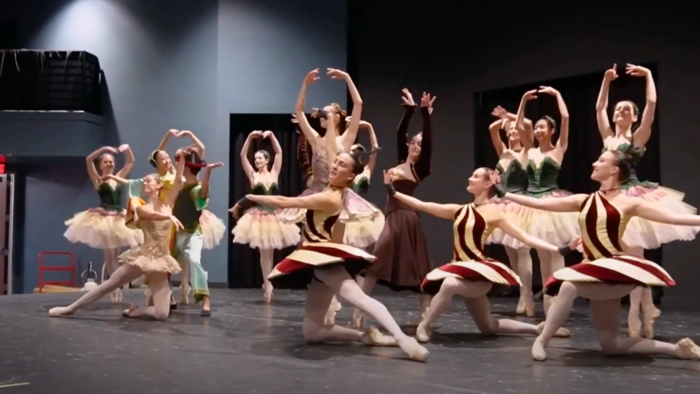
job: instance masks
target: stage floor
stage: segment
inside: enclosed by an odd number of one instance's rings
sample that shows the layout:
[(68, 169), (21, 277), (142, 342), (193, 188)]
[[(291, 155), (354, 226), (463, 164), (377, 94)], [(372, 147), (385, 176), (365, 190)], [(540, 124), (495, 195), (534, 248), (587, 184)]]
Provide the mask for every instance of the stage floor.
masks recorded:
[[(213, 317), (200, 318), (198, 305), (177, 309), (166, 323), (122, 318), (120, 313), (128, 304), (114, 305), (105, 299), (69, 318), (48, 318), (47, 311), (51, 306), (64, 305), (77, 298), (77, 293), (30, 295), (0, 297), (0, 390), (4, 393), (130, 393), (264, 393), (307, 394), (315, 390), (339, 394), (408, 393), (624, 393), (697, 392), (700, 387), (700, 362), (644, 358), (605, 357), (598, 351), (585, 304), (577, 306), (568, 325), (575, 334), (571, 339), (553, 339), (546, 363), (534, 363), (529, 356), (533, 337), (488, 337), (480, 335), (460, 302), (456, 298), (452, 309), (439, 320), (433, 342), (427, 346), (432, 353), (427, 364), (409, 361), (398, 348), (372, 348), (359, 345), (306, 345), (302, 339), (303, 292), (277, 291), (272, 305), (262, 304), (262, 290), (213, 290)], [(657, 325), (657, 332), (671, 342), (688, 335), (700, 343), (700, 314), (665, 311)], [(416, 317), (417, 297), (407, 294), (378, 296), (401, 324)], [(510, 315), (515, 306), (515, 299), (492, 299), (494, 315)], [(127, 290), (125, 296), (127, 302), (143, 302), (142, 290)], [(338, 321), (346, 323), (351, 313), (346, 306), (338, 315)], [(626, 309), (621, 318), (626, 321)]]

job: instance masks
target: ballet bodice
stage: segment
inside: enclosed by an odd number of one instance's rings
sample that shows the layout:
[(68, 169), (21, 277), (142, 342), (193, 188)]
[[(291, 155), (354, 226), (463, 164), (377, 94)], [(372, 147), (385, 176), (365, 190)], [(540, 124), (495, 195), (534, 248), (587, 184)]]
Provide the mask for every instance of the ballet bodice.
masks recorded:
[[(251, 194), (256, 195), (279, 195), (278, 186), (276, 182), (271, 184), (267, 187), (261, 182), (256, 182), (253, 186), (251, 190)], [(274, 212), (275, 208), (271, 206), (267, 206), (257, 205), (258, 208)]]
[(557, 181), (561, 166), (552, 157), (545, 157), (538, 167), (532, 159), (528, 161), (526, 170), (527, 172), (528, 183), (527, 192), (531, 194), (540, 194), (550, 192), (558, 189)]
[[(630, 175), (628, 179), (624, 182), (623, 182), (621, 186), (629, 184), (633, 184), (640, 183), (635, 169), (638, 164), (640, 159), (641, 159), (642, 155), (637, 156), (639, 157), (635, 156), (636, 160), (632, 164), (630, 171)], [(622, 143), (614, 149), (625, 153), (629, 153), (629, 152), (633, 147), (631, 143)], [(609, 150), (614, 150), (609, 148), (605, 145), (602, 150), (603, 154), (604, 153)]]
[(160, 257), (170, 255), (170, 243), (172, 235), (172, 222), (169, 220), (153, 221), (151, 220), (139, 219), (138, 224), (144, 235), (144, 243), (142, 244), (140, 249), (142, 254), (149, 255), (152, 257)]
[[(400, 177), (392, 182), (392, 183), (396, 191), (408, 195), (413, 195), (418, 185), (419, 184), (411, 180), (404, 178)], [(389, 196), (388, 199), (386, 211), (387, 214), (394, 211), (399, 210), (410, 210), (415, 211), (415, 210), (392, 196)]]
[(622, 247), (621, 240), (630, 219), (618, 208), (603, 196), (599, 191), (590, 195), (582, 204), (578, 220), (581, 231), (584, 254), (589, 261), (595, 260), (601, 258), (624, 254)]
[(453, 248), (453, 255), (454, 261), (460, 261), (483, 260), (487, 259), (484, 253), (484, 246), (488, 238), (494, 229), (477, 210), (473, 203), (462, 206), (457, 212), (453, 224), (453, 237), (454, 241)]
[(500, 174), (501, 183), (507, 192), (517, 194), (523, 194), (527, 191), (529, 183), (528, 177), (528, 173), (525, 169), (520, 161), (514, 158), (504, 169), (500, 162), (497, 164), (496, 168)]
[(105, 182), (98, 185), (97, 192), (100, 199), (100, 207), (108, 211), (120, 211), (124, 209), (121, 202), (122, 198), (122, 190), (120, 186), (113, 187)]
[(364, 195), (368, 192), (369, 186), (369, 180), (370, 179), (365, 176), (361, 176), (356, 178), (353, 180), (352, 188), (356, 193), (360, 195)]
[(320, 184), (326, 187), (329, 183), (329, 166), (327, 154), (324, 150), (320, 150), (318, 149), (313, 151), (311, 162), (312, 171), (314, 184)]
[(340, 215), (340, 211), (333, 213), (311, 210), (307, 210), (305, 215), (303, 231), (304, 242), (318, 243), (323, 242), (331, 242), (332, 240), (334, 227)]
[(159, 198), (161, 202), (165, 202), (167, 198), (174, 185), (175, 179), (175, 174), (168, 171), (165, 175), (159, 176), (162, 186), (159, 194)]

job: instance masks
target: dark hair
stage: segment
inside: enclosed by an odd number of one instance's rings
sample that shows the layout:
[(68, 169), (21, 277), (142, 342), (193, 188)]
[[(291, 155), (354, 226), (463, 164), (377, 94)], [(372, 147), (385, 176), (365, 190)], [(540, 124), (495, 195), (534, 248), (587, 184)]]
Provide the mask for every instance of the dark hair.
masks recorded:
[(633, 169), (638, 161), (641, 157), (643, 153), (643, 149), (639, 148), (631, 148), (626, 151), (614, 150), (609, 151), (614, 155), (614, 165), (619, 168), (619, 172), (618, 181), (623, 182), (628, 181), (630, 177)]
[(340, 117), (339, 121), (338, 130), (338, 135), (343, 134), (347, 126), (346, 123), (347, 111), (343, 110), (341, 106), (337, 103), (333, 103), (329, 104)]
[[(483, 170), (485, 173), (485, 178), (490, 181), (490, 177), (496, 173), (493, 169), (486, 167), (481, 167), (476, 170)], [(488, 192), (488, 197), (491, 198), (496, 195), (496, 189), (493, 187), (491, 187)]]
[(352, 153), (357, 152), (366, 152), (366, 150), (364, 146), (362, 144), (356, 143), (356, 145), (355, 143), (351, 149), (351, 151)]
[(157, 157), (161, 150), (154, 150), (148, 158), (148, 160), (152, 167), (157, 168)]
[(382, 148), (378, 148), (370, 152), (367, 152), (363, 150), (361, 151), (358, 149), (354, 150), (348, 154), (353, 160), (352, 168), (351, 169), (353, 174), (356, 175), (361, 174), (364, 170), (367, 163), (365, 161), (370, 157), (378, 152)]
[(540, 118), (542, 119), (539, 120), (544, 120), (550, 129), (556, 129), (556, 121), (551, 117), (547, 115), (544, 116)]
[(201, 169), (207, 165), (207, 164), (199, 155), (195, 150), (186, 154), (184, 158), (185, 160), (185, 165), (190, 171), (193, 175), (197, 175), (201, 170)]

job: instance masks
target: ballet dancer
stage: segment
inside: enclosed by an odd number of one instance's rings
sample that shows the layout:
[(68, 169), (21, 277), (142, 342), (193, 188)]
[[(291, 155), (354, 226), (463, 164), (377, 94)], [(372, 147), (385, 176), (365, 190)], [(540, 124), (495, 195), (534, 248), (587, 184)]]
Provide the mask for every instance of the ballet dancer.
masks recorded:
[[(329, 186), (319, 193), (291, 198), (278, 196), (247, 195), (241, 205), (245, 207), (247, 202), (279, 208), (296, 208), (306, 210), (303, 231), (304, 242), (302, 246), (277, 265), (269, 276), (275, 288), (304, 284), (308, 285), (306, 300), (303, 332), (305, 340), (310, 343), (329, 342), (357, 342), (377, 346), (398, 346), (414, 360), (425, 361), (430, 353), (414, 339), (404, 334), (384, 305), (365, 294), (352, 277), (370, 265), (375, 257), (359, 249), (337, 242), (342, 240), (343, 223), (338, 220), (344, 215), (350, 215), (345, 194), (351, 192), (348, 186), (364, 169), (360, 153), (342, 153), (336, 156), (335, 128), (329, 126), (326, 137), (326, 156), (332, 163), (328, 177)], [(338, 294), (346, 301), (370, 315), (387, 329), (393, 337), (381, 335), (375, 327), (363, 332), (333, 324), (325, 324), (325, 317), (334, 294)]]
[[(337, 103), (333, 103), (318, 111), (315, 115), (319, 118), (321, 127), (326, 129), (326, 134), (322, 137), (311, 126), (304, 112), (307, 91), (309, 86), (320, 79), (318, 68), (309, 72), (303, 82), (295, 108), (295, 117), (302, 132), (312, 149), (312, 164), (313, 180), (310, 185), (300, 196), (308, 196), (326, 189), (328, 184), (329, 162), (327, 156), (326, 141), (332, 133), (336, 151), (349, 152), (356, 139), (360, 123), (363, 102), (358, 91), (349, 74), (339, 70), (329, 68), (327, 74), (332, 79), (345, 81), (353, 101), (352, 119), (346, 123), (347, 114)], [(350, 207), (343, 212), (352, 212), (352, 215), (342, 215), (339, 219), (342, 223), (359, 222), (361, 227), (371, 230), (375, 227), (374, 222), (382, 215), (379, 210), (352, 190), (346, 190), (344, 194), (344, 205)], [(306, 218), (304, 209), (293, 208), (284, 210), (282, 214), (282, 220), (291, 223), (303, 222)], [(335, 318), (335, 314), (340, 310), (340, 305), (334, 297), (331, 307), (328, 311), (327, 323), (332, 324)], [(342, 132), (342, 136), (337, 135)]]
[[(485, 334), (525, 334), (538, 335), (542, 327), (510, 319), (492, 319), (487, 295), (494, 283), (509, 286), (520, 286), (520, 280), (514, 272), (502, 263), (484, 256), (484, 243), (493, 230), (497, 228), (527, 246), (558, 253), (559, 248), (533, 237), (514, 225), (493, 201), (494, 192), (492, 185), (491, 176), (494, 172), (486, 167), (475, 170), (469, 180), (467, 190), (474, 195), (474, 202), (466, 205), (424, 202), (414, 197), (397, 192), (393, 185), (391, 171), (384, 171), (384, 181), (389, 195), (411, 208), (440, 218), (453, 220), (454, 246), (453, 262), (435, 269), (428, 274), (422, 284), (423, 291), (434, 296), (423, 320), (417, 328), (416, 338), (421, 342), (428, 342), (430, 338), (430, 325), (450, 307), (453, 296), (460, 295), (465, 298), (465, 305), (480, 331)], [(568, 337), (570, 333), (561, 329), (557, 336)]]
[[(125, 211), (122, 202), (122, 187), (112, 180), (103, 181), (102, 176), (114, 174), (115, 160), (114, 155), (124, 151), (126, 155), (126, 162), (123, 168), (117, 172), (117, 176), (122, 177), (128, 176), (135, 160), (132, 150), (128, 145), (124, 144), (118, 148), (108, 147), (103, 147), (93, 152), (86, 158), (88, 175), (100, 198), (99, 206), (76, 214), (64, 224), (68, 227), (64, 234), (64, 238), (73, 243), (83, 243), (93, 248), (103, 250), (107, 275), (111, 276), (118, 268), (118, 252), (120, 247), (127, 246), (134, 247), (140, 245), (143, 241), (143, 233), (139, 230), (127, 227)], [(116, 289), (110, 295), (112, 302), (122, 302), (121, 289)], [(95, 161), (99, 162), (100, 170), (95, 167)]]
[[(508, 112), (500, 106), (496, 107), (491, 114), (500, 119), (491, 124), (489, 129), (493, 145), (498, 155), (499, 159), (496, 169), (499, 173), (504, 186), (509, 193), (526, 194), (528, 186), (527, 159), (527, 152), (534, 147), (533, 142), (533, 130), (532, 123), (528, 118), (519, 123), (518, 116), (524, 116), (524, 105), (522, 101), (517, 115)], [(535, 314), (535, 304), (532, 291), (532, 261), (529, 247), (496, 227), (486, 242), (503, 245), (508, 256), (511, 267), (521, 280), (519, 299), (516, 309), (516, 314), (523, 314), (533, 318)], [(527, 220), (524, 209), (517, 204), (507, 200), (502, 200), (494, 196), (494, 202), (516, 227), (521, 227), (523, 222)], [(505, 131), (508, 143), (506, 146), (501, 138), (501, 131)], [(523, 130), (518, 130), (517, 124), (523, 125)]]
[[(221, 162), (207, 164), (195, 150), (181, 151), (181, 153), (175, 160), (185, 160), (184, 179), (184, 186), (179, 190), (172, 213), (183, 223), (183, 228), (176, 232), (173, 256), (178, 260), (185, 271), (185, 266), (192, 270), (190, 278), (195, 302), (202, 302), (201, 317), (207, 317), (211, 315), (211, 306), (207, 275), (201, 264), (201, 251), (203, 247), (205, 230), (202, 221), (204, 209), (208, 204), (209, 198), (211, 170), (224, 166)], [(200, 183), (198, 175), (203, 168), (204, 170), (203, 178)]]
[[(273, 266), (274, 249), (282, 249), (299, 244), (300, 240), (300, 231), (296, 225), (282, 222), (279, 218), (281, 211), (265, 206), (258, 206), (248, 210), (237, 222), (232, 232), (234, 243), (247, 244), (252, 248), (258, 248), (260, 253), (260, 263), (263, 276), (264, 302), (268, 303), (272, 300), (273, 288), (268, 278)], [(282, 167), (283, 159), (282, 149), (274, 134), (270, 131), (253, 131), (248, 135), (241, 152), (241, 159), (242, 165), (251, 186), (251, 194), (270, 195), (279, 195), (278, 188), (279, 175)], [(251, 164), (248, 158), (251, 142), (257, 138), (270, 139), (275, 153), (272, 169), (269, 168), (270, 155), (265, 149), (255, 152), (254, 157), (255, 169)], [(234, 217), (238, 218), (238, 207), (234, 206), (232, 210)]]
[[(524, 107), (528, 102), (537, 98), (537, 94), (547, 94), (553, 96), (557, 101), (561, 118), (561, 124), (559, 128), (559, 137), (555, 145), (551, 142), (557, 129), (556, 121), (548, 116), (544, 116), (535, 123), (533, 132), (539, 146), (535, 148), (528, 149), (526, 153), (528, 181), (527, 196), (544, 199), (561, 198), (572, 194), (559, 189), (557, 180), (568, 145), (569, 129), (569, 115), (567, 107), (560, 92), (550, 87), (541, 86), (539, 89), (530, 91), (525, 93), (520, 104), (523, 110), (519, 112), (517, 128), (522, 131), (523, 127), (520, 123), (524, 118)], [(525, 231), (534, 237), (555, 245), (562, 245), (567, 244), (580, 235), (576, 215), (572, 213), (554, 213), (520, 206), (522, 212), (518, 213), (525, 219), (520, 224)], [(559, 254), (537, 249), (540, 265), (541, 276), (543, 284), (553, 273), (565, 266), (564, 257)], [(545, 316), (554, 300), (551, 296), (545, 294), (543, 301)]]
[[(49, 317), (59, 317), (73, 314), (77, 310), (100, 299), (105, 295), (144, 275), (148, 275), (153, 305), (141, 310), (134, 305), (124, 312), (124, 316), (133, 317), (147, 316), (159, 320), (166, 320), (170, 311), (170, 288), (168, 276), (180, 272), (180, 265), (171, 255), (170, 250), (171, 226), (181, 230), (182, 224), (171, 212), (182, 183), (182, 176), (184, 169), (184, 162), (178, 164), (175, 180), (171, 186), (170, 192), (164, 201), (159, 197), (159, 193), (165, 190), (158, 174), (152, 174), (143, 178), (142, 193), (146, 200), (143, 204), (138, 204), (135, 208), (135, 219), (144, 234), (145, 242), (137, 248), (128, 251), (119, 256), (123, 264), (111, 275), (109, 279), (85, 294), (68, 307), (55, 307), (49, 310)], [(128, 184), (126, 179), (109, 174), (103, 177), (104, 181), (110, 181)]]
[[(374, 253), (378, 261), (367, 270), (362, 287), (366, 294), (371, 294), (376, 283), (387, 286), (394, 291), (408, 290), (419, 293), (420, 311), (420, 321), (411, 323), (418, 325), (424, 316), (430, 302), (430, 296), (421, 293), (420, 286), (423, 279), (432, 268), (425, 237), (418, 211), (389, 196), (386, 211), (386, 221), (378, 241), (375, 243)], [(431, 174), (432, 149), (432, 128), (430, 119), (435, 98), (424, 92), (421, 101), (421, 112), (423, 120), (423, 131), (408, 139), (408, 126), (416, 105), (410, 92), (404, 88), (401, 93), (405, 112), (397, 131), (398, 165), (391, 170), (394, 177), (393, 183), (396, 189), (404, 194), (412, 195), (419, 184)], [(363, 316), (359, 310), (355, 310), (352, 319), (352, 325), (359, 328), (363, 326)]]
[[(618, 78), (615, 64), (605, 74), (596, 106), (597, 122), (603, 140), (604, 150), (615, 150), (628, 151), (634, 148), (640, 152), (639, 159), (651, 135), (657, 100), (655, 84), (651, 71), (644, 67), (627, 64), (626, 74), (635, 77), (640, 77), (646, 79), (646, 103), (640, 124), (635, 128), (639, 115), (639, 109), (632, 101), (626, 100), (617, 103), (613, 112), (614, 131), (610, 124), (607, 112), (610, 83)], [(655, 249), (666, 243), (678, 240), (686, 241), (693, 240), (700, 229), (696, 227), (678, 226), (647, 221), (637, 217), (629, 222), (623, 241), (629, 254), (643, 258), (645, 249)], [(678, 214), (696, 214), (695, 208), (683, 202), (684, 193), (657, 185), (659, 184), (639, 180), (633, 166), (629, 179), (620, 185), (621, 192), (627, 196), (640, 198), (664, 210)], [(654, 306), (651, 287), (637, 287), (630, 293), (630, 305), (628, 319), (628, 334), (633, 337), (643, 336), (650, 339), (654, 338), (654, 323), (660, 314), (660, 310)], [(643, 316), (643, 325), (640, 319), (640, 305)]]
[[(700, 349), (690, 339), (685, 338), (674, 344), (635, 337), (619, 338), (621, 299), (638, 286), (674, 286), (675, 282), (665, 270), (653, 262), (623, 252), (622, 241), (627, 225), (636, 216), (649, 221), (674, 225), (700, 226), (700, 216), (669, 212), (641, 199), (627, 196), (621, 192), (621, 186), (631, 175), (634, 160), (629, 154), (619, 151), (607, 151), (594, 163), (591, 178), (601, 184), (599, 190), (591, 195), (581, 194), (551, 199), (540, 199), (508, 193), (499, 185), (494, 186), (499, 195), (525, 206), (555, 212), (578, 212), (585, 259), (582, 263), (556, 271), (545, 285), (545, 294), (559, 293), (547, 316), (544, 328), (533, 344), (532, 355), (534, 360), (543, 361), (547, 358), (546, 348), (550, 339), (567, 319), (578, 296), (590, 299), (590, 313), (602, 351), (607, 355), (661, 355), (684, 359), (700, 360)], [(572, 250), (571, 245), (563, 249)]]

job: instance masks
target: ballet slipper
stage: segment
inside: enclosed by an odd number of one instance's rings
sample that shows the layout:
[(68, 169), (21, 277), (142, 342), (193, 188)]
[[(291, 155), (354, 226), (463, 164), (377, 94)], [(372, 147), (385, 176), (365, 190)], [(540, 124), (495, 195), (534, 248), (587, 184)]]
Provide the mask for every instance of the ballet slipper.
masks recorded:
[(398, 346), (396, 339), (392, 336), (382, 334), (376, 327), (372, 326), (362, 333), (360, 340), (362, 343), (368, 346), (387, 347), (394, 347)]
[(658, 317), (660, 316), (661, 312), (659, 309), (654, 307), (649, 309), (648, 311), (643, 311), (643, 336), (649, 339), (653, 339), (655, 334), (654, 329), (654, 324)]
[(689, 360), (700, 361), (700, 349), (691, 339), (687, 338), (683, 338), (677, 342), (678, 350), (678, 356), (680, 359)]
[(516, 313), (517, 315), (521, 315), (525, 314), (526, 309), (525, 308), (525, 301), (522, 295), (521, 295), (518, 301), (516, 308)]
[(125, 317), (130, 317), (131, 313), (135, 310), (138, 309), (138, 305), (136, 304), (131, 304), (129, 308), (125, 309), (122, 314)]
[(547, 358), (547, 354), (545, 348), (545, 343), (542, 337), (538, 336), (535, 340), (532, 347), (531, 351), (531, 355), (534, 361), (545, 361)]
[(429, 327), (427, 327), (422, 321), (418, 326), (416, 330), (416, 334), (415, 336), (418, 342), (423, 343), (427, 343), (430, 341), (430, 337), (432, 333)]
[[(571, 331), (565, 328), (561, 327), (559, 328), (558, 328), (554, 335), (554, 337), (561, 338), (569, 338), (571, 335)], [(545, 322), (541, 322), (537, 327), (537, 335), (541, 335), (545, 325)]]
[(181, 283), (180, 289), (181, 295), (180, 304), (185, 305), (189, 305), (189, 295), (191, 291), (190, 287), (187, 283), (183, 282), (184, 283)]
[(430, 353), (426, 348), (419, 344), (415, 338), (406, 336), (400, 339), (397, 339), (398, 346), (406, 353), (408, 354), (410, 358), (416, 361), (422, 362), (426, 362), (428, 358)]
[(327, 325), (334, 325), (335, 323), (336, 312), (335, 308), (332, 304), (328, 309), (326, 314), (324, 318), (324, 324)]
[(533, 298), (528, 300), (526, 299), (524, 302), (524, 311), (526, 316), (529, 317), (535, 317), (536, 306)]
[(364, 321), (364, 313), (360, 310), (356, 308), (354, 309), (353, 315), (350, 322), (350, 326), (356, 328), (361, 329), (363, 325)]
[(628, 333), (629, 337), (642, 337), (642, 323), (639, 318), (638, 314), (634, 315), (628, 315)]
[(121, 303), (123, 298), (122, 297), (121, 289), (117, 288), (119, 289), (117, 289), (110, 293), (110, 298), (111, 302), (116, 303)]
[(69, 307), (54, 307), (49, 310), (49, 317), (59, 317), (73, 315), (74, 311)]
[(266, 286), (264, 283), (263, 288), (264, 292), (263, 297), (263, 302), (265, 303), (269, 303), (272, 301), (273, 297), (273, 293), (274, 287), (270, 284)]

